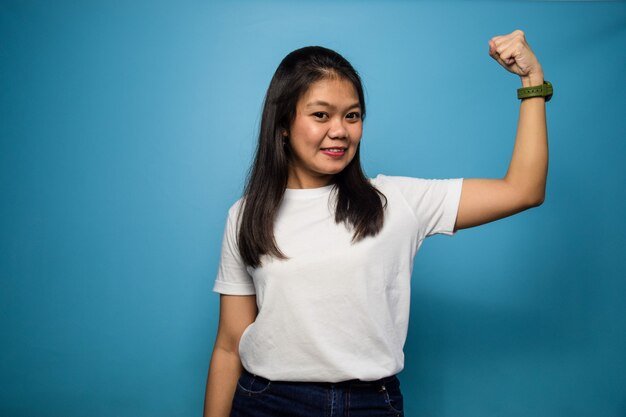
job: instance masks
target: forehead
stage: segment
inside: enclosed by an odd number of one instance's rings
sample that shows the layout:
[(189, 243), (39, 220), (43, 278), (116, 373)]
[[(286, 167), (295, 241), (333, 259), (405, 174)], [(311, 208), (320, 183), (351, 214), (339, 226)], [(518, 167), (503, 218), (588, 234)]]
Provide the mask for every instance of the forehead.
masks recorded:
[(354, 86), (350, 81), (343, 78), (332, 77), (334, 78), (326, 78), (316, 81), (307, 89), (298, 102), (298, 107), (310, 105), (315, 102), (321, 101), (338, 105), (352, 105), (359, 102), (359, 98), (356, 90)]

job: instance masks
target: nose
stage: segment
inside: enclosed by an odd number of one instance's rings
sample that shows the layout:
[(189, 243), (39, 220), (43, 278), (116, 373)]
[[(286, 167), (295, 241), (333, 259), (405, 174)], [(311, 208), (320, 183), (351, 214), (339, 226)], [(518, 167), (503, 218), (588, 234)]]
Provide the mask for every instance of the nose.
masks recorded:
[(333, 119), (332, 123), (329, 128), (328, 135), (331, 139), (342, 139), (347, 138), (348, 134), (348, 130), (345, 125), (346, 121), (342, 118)]

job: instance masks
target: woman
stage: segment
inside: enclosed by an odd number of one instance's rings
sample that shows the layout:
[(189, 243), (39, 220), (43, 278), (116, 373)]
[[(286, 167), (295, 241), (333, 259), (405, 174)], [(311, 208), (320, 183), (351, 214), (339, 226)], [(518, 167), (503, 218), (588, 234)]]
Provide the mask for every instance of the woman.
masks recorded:
[[(243, 198), (230, 209), (225, 232), (220, 266), (214, 290), (221, 293), (219, 327), (209, 371), (204, 416), (402, 416), (402, 396), (396, 375), (403, 367), (403, 349), (408, 325), (410, 278), (414, 256), (425, 237), (438, 233), (452, 234), (457, 230), (490, 222), (543, 203), (548, 159), (544, 87), (531, 98), (522, 100), (516, 141), (509, 169), (503, 179), (429, 180), (382, 176), (367, 180), (361, 168), (359, 153), (365, 107), (361, 82), (355, 70), (342, 56), (323, 47), (306, 47), (288, 54), (279, 66), (266, 93), (257, 151)], [(516, 31), (508, 35), (491, 38), (488, 53), (506, 69), (520, 76), (523, 87), (544, 86), (542, 67), (525, 41), (524, 32)]]

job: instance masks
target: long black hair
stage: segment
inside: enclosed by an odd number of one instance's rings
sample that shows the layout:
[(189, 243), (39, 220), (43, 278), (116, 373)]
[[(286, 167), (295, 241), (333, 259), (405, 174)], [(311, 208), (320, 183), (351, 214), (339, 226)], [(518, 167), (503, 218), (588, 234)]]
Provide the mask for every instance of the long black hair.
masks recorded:
[[(335, 51), (317, 46), (309, 46), (291, 52), (282, 60), (271, 81), (264, 100), (259, 137), (253, 164), (250, 170), (243, 198), (243, 206), (240, 212), (238, 240), (238, 247), (242, 258), (247, 265), (257, 268), (260, 264), (260, 257), (265, 254), (283, 259), (287, 258), (277, 246), (274, 236), (274, 222), (287, 185), (290, 159), (288, 148), (284, 144), (284, 132), (288, 132), (295, 117), (297, 102), (314, 82), (328, 78), (340, 78), (351, 82), (358, 95), (362, 119), (365, 117), (365, 105), (363, 89), (360, 77), (348, 61)], [(366, 178), (360, 166), (360, 144), (351, 162), (333, 178), (337, 195), (334, 220), (352, 228), (354, 241), (375, 235), (382, 229), (384, 218), (384, 197)]]

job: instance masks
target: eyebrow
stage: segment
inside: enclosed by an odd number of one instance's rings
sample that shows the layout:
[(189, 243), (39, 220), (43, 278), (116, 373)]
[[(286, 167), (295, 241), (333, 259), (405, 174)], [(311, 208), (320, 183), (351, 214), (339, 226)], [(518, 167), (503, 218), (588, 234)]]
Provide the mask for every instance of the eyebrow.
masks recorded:
[[(322, 106), (328, 107), (333, 109), (337, 108), (329, 103), (322, 100), (318, 100), (311, 102), (307, 103), (305, 107)], [(347, 109), (360, 108), (360, 103), (357, 102), (347, 107)]]

